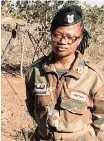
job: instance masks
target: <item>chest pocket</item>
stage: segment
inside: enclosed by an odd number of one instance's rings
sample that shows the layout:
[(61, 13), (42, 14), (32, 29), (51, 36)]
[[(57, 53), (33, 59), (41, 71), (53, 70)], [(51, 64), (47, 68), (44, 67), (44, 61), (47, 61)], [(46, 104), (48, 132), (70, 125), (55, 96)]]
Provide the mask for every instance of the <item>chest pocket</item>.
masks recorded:
[(37, 107), (43, 106), (47, 106), (49, 102), (50, 96), (50, 90), (48, 84), (42, 83), (36, 83), (34, 89), (35, 101), (34, 105)]
[(87, 107), (87, 99), (88, 99), (87, 95), (83, 94), (82, 92), (76, 91), (71, 91), (70, 94), (67, 95), (62, 98), (61, 105), (60, 104), (61, 108), (62, 108), (72, 113), (80, 114), (84, 114), (82, 113), (84, 112), (86, 107)]

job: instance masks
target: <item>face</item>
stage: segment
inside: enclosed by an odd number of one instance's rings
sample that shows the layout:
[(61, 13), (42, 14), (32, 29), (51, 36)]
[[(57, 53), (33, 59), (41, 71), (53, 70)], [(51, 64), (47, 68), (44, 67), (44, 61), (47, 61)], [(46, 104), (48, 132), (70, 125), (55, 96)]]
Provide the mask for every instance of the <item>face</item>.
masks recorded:
[(52, 35), (52, 47), (55, 54), (61, 57), (66, 57), (74, 53), (75, 53), (76, 50), (82, 39), (82, 28), (80, 24), (81, 23), (77, 23), (77, 24), (69, 26), (63, 26), (56, 29)]

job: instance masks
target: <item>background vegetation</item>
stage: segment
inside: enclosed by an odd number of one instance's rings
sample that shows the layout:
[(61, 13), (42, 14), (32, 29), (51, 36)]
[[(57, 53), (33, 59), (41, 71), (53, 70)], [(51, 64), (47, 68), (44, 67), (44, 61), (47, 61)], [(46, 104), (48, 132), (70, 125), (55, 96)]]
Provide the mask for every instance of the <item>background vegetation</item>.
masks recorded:
[[(21, 0), (16, 2), (15, 5), (9, 1), (2, 1), (1, 14), (1, 24), (2, 22), (1, 29), (1, 55), (3, 55), (6, 48), (9, 47), (9, 51), (2, 65), (2, 69), (12, 74), (12, 76), (15, 76), (15, 73), (20, 75), (21, 71), (25, 71), (28, 66), (35, 60), (41, 56), (45, 54), (47, 55), (51, 50), (51, 43), (50, 34), (49, 30), (52, 19), (55, 14), (59, 9), (67, 6), (73, 4), (77, 4), (81, 6), (83, 10), (83, 16), (85, 28), (89, 31), (91, 38), (89, 42), (90, 45), (88, 49), (86, 50), (85, 55), (86, 60), (92, 61), (98, 64), (100, 68), (104, 69), (104, 6), (98, 7), (97, 6), (91, 7), (92, 6), (85, 3), (81, 3), (78, 1), (56, 1), (52, 0), (48, 1), (44, 1), (40, 0), (36, 1), (26, 1)], [(13, 141), (15, 140), (22, 141), (20, 140), (27, 141), (29, 136), (33, 133), (35, 124), (27, 112), (25, 101), (25, 83), (24, 85), (25, 80), (17, 77), (12, 77), (4, 72), (2, 72), (2, 112), (1, 110), (2, 116), (2, 141)], [(23, 19), (21, 21), (17, 19)]]
[[(19, 70), (21, 62), (21, 51), (24, 55), (23, 60), (23, 68), (25, 68), (31, 64), (33, 60), (37, 59), (41, 56), (45, 54), (47, 55), (51, 50), (51, 44), (50, 33), (49, 31), (51, 22), (53, 17), (58, 10), (69, 5), (76, 4), (80, 5), (82, 7), (83, 11), (83, 16), (85, 27), (88, 31), (90, 34), (91, 38), (89, 42), (90, 46), (89, 47), (86, 51), (85, 56), (86, 60), (91, 60), (98, 64), (100, 68), (104, 69), (104, 61), (103, 63), (104, 57), (104, 4), (100, 7), (96, 6), (92, 7), (92, 6), (85, 3), (82, 3), (78, 1), (57, 1), (49, 0), (42, 1), (38, 0), (34, 1), (21, 1), (17, 0), (15, 4), (7, 1), (5, 2), (2, 1), (2, 12), (1, 10), (2, 15), (2, 19), (6, 17), (11, 17), (15, 19), (21, 19), (27, 23), (23, 26), (20, 26), (20, 24), (18, 29), (16, 29), (17, 35), (14, 43), (7, 56), (6, 57), (4, 62), (2, 66), (6, 67), (7, 66), (11, 66)], [(2, 29), (1, 27), (2, 33), (2, 47), (1, 51), (3, 55), (3, 53), (8, 42), (10, 38), (12, 31), (15, 27), (15, 25), (9, 24), (2, 24)], [(24, 45), (24, 50), (23, 48)]]

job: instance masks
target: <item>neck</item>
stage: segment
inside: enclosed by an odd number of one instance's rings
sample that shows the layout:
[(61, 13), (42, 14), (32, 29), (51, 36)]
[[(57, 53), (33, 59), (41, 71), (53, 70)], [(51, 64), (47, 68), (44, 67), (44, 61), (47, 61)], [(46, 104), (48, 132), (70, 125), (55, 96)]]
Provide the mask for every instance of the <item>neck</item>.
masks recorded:
[(54, 61), (55, 68), (64, 69), (69, 69), (71, 65), (75, 58), (75, 54), (74, 53), (66, 57), (62, 57), (55, 55), (54, 54), (54, 59), (55, 63)]

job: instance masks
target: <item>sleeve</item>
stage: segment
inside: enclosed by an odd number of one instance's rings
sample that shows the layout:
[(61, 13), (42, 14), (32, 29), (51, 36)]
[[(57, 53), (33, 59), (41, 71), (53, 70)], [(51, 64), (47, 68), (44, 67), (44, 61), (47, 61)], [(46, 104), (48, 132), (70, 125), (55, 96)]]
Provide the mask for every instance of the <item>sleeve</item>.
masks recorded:
[(26, 103), (27, 109), (31, 117), (34, 118), (34, 107), (35, 109), (34, 104), (34, 100), (33, 89), (34, 85), (33, 80), (34, 82), (33, 78), (34, 78), (33, 74), (33, 70), (30, 68), (29, 68), (26, 73), (25, 78), (26, 92)]
[(35, 74), (36, 76), (35, 71), (35, 69), (29, 68), (27, 72), (25, 77), (26, 91), (26, 105), (29, 113), (36, 122), (38, 126), (38, 127), (43, 134), (46, 135), (48, 134), (48, 129), (46, 125), (47, 125), (47, 108), (44, 106), (38, 104), (38, 100), (36, 96), (35, 95), (34, 91), (35, 79)]
[(97, 136), (98, 137), (99, 137), (101, 141), (103, 141), (104, 137), (104, 80), (103, 82), (104, 78), (103, 80), (104, 76), (101, 80), (100, 78), (100, 76), (97, 80), (96, 84), (96, 88), (95, 88), (96, 90), (94, 96), (94, 106), (92, 111), (93, 119), (93, 126), (95, 130), (95, 132)]

